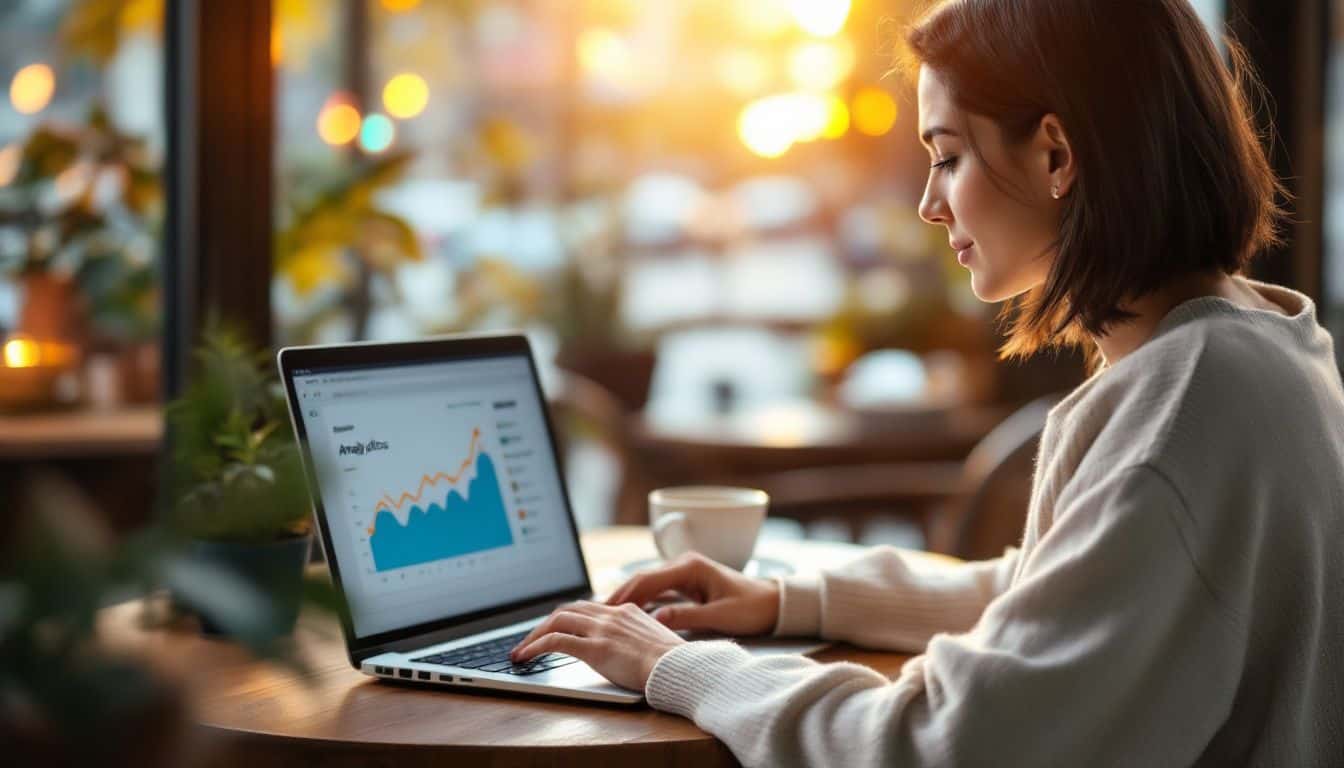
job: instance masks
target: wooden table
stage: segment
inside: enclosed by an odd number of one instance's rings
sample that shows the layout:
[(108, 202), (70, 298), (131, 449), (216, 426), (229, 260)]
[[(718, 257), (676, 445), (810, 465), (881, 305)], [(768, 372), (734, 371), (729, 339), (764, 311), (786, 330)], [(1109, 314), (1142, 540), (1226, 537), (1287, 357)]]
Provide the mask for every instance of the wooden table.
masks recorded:
[[(130, 532), (147, 524), (157, 496), (157, 460), (164, 429), (163, 409), (155, 404), (109, 409), (82, 408), (66, 410), (0, 414), (0, 498), (14, 498), (27, 473), (38, 467), (57, 472), (72, 481), (98, 508), (100, 516), (115, 532)], [(0, 525), (11, 525), (18, 511), (0, 503)], [(0, 531), (0, 544), (6, 539)]]
[(154, 405), (122, 408), (107, 410), (83, 409), (22, 414), (0, 414), (0, 459), (34, 460), (134, 455), (152, 456), (159, 448), (163, 431), (162, 407)]
[[(106, 609), (100, 625), (111, 645), (135, 654), (152, 654), (157, 664), (183, 679), (195, 704), (195, 717), (206, 752), (205, 764), (255, 767), (304, 765), (395, 765), (401, 768), (436, 765), (648, 765), (708, 767), (737, 764), (725, 746), (688, 720), (644, 707), (629, 708), (449, 689), (424, 689), (379, 683), (354, 671), (347, 662), (338, 627), (331, 622), (305, 617), (297, 636), (314, 676), (307, 680), (275, 665), (253, 661), (235, 646), (188, 631), (144, 631), (136, 623), (142, 605), (136, 601)], [(615, 527), (583, 534), (582, 544), (595, 590), (603, 594), (624, 581), (619, 565), (656, 554), (646, 528)], [(864, 550), (856, 546), (829, 542), (763, 541), (756, 554), (786, 560), (806, 571), (846, 562)], [(908, 655), (875, 652), (839, 645), (815, 656), (822, 662), (846, 660), (865, 664), (894, 679)], [(916, 567), (941, 556), (910, 553)]]

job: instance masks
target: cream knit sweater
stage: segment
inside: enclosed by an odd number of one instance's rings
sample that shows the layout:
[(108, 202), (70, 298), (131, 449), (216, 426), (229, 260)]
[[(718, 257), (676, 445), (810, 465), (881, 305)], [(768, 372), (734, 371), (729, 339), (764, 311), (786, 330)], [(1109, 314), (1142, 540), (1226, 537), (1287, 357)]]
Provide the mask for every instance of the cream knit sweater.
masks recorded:
[(692, 718), (750, 766), (1007, 765), (1045, 766), (1344, 765), (1344, 396), (1329, 334), (1319, 326), (1312, 301), (1298, 292), (1248, 280), (1248, 284), (1290, 313), (1248, 310), (1218, 297), (1195, 298), (1170, 311), (1148, 343), (1087, 381), (1051, 410), (1038, 455), (1024, 538), (998, 559), (915, 572), (893, 548), (881, 547), (818, 577), (784, 577), (776, 635), (821, 636), (872, 648), (917, 652), (894, 681), (855, 663), (820, 664), (805, 657), (753, 657), (728, 639), (688, 643), (665, 654), (654, 667), (645, 694), (653, 707)]

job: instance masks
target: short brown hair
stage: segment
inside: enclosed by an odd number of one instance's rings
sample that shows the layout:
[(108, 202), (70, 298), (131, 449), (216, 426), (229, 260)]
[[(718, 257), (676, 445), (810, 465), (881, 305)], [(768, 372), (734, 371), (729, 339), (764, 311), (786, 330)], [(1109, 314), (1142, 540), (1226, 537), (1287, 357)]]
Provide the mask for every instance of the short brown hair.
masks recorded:
[(911, 72), (926, 64), (948, 85), (955, 103), (965, 111), (991, 118), (1010, 144), (1028, 140), (1045, 114), (1056, 113), (1068, 136), (1080, 171), (1065, 203), (1054, 262), (1045, 283), (1006, 305), (1003, 316), (1011, 321), (1002, 357), (1024, 357), (1044, 348), (1084, 347), (1095, 367), (1098, 357), (1089, 337), (1133, 316), (1120, 306), (1179, 277), (1198, 272), (1238, 273), (1261, 249), (1278, 242), (1279, 195), (1287, 195), (1270, 166), (1251, 117), (1246, 91), (1262, 94), (1241, 46), (1228, 38), (1229, 66), (1186, 0), (951, 0), (934, 5), (906, 34)]

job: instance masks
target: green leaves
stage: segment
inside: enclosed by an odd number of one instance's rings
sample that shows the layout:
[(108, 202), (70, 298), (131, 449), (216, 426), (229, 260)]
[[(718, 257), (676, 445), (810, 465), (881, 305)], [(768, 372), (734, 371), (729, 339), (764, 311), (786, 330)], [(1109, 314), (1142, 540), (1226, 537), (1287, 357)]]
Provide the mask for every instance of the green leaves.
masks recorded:
[(299, 196), (275, 242), (276, 270), (287, 278), (298, 293), (306, 294), (322, 286), (336, 284), (347, 288), (362, 271), (355, 268), (354, 259), (361, 259), (373, 270), (388, 272), (404, 261), (418, 261), (424, 257), (420, 241), (408, 221), (375, 206), (376, 193), (400, 180), (414, 158), (414, 153), (404, 151), (358, 162), (351, 172), (320, 182), (316, 192), (309, 196)]
[(183, 535), (206, 540), (267, 541), (309, 531), (310, 503), (298, 450), (286, 420), (283, 397), (263, 355), (254, 352), (236, 336), (216, 327), (207, 331), (197, 355), (198, 373), (183, 396), (168, 406), (167, 414), (174, 450), (173, 472), (176, 503), (170, 514), (172, 527)]

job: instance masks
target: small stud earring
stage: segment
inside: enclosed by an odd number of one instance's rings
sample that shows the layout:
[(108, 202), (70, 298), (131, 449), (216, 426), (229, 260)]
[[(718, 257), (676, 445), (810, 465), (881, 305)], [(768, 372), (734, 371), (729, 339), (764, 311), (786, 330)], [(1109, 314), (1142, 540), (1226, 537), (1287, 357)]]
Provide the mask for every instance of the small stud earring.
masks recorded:
[(1052, 198), (1056, 200), (1060, 198), (1060, 190), (1058, 185), (1053, 185), (1051, 189), (1051, 194)]

